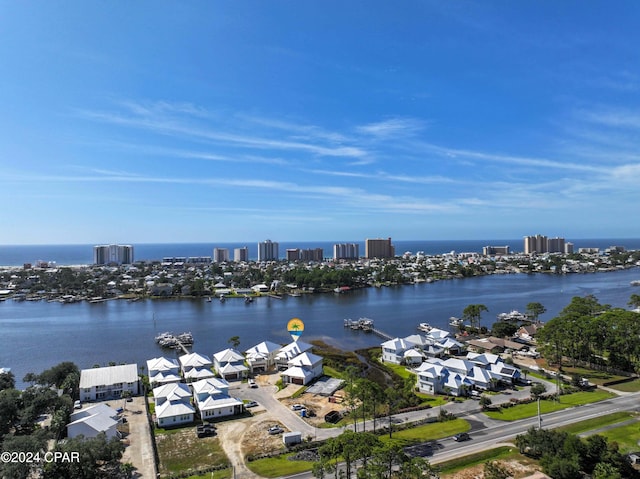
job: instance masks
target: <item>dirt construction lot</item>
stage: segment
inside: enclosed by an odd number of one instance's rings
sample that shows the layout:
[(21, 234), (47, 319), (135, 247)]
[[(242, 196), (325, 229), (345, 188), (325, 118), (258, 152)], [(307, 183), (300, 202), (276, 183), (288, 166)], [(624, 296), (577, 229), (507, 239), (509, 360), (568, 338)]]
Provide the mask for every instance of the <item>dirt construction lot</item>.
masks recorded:
[[(259, 455), (276, 451), (285, 450), (281, 434), (269, 435), (268, 428), (275, 425), (281, 426), (285, 432), (300, 431), (303, 439), (314, 436), (314, 426), (324, 422), (324, 414), (332, 410), (342, 409), (342, 405), (330, 403), (327, 397), (304, 394), (294, 399), (289, 398), (298, 391), (299, 387), (289, 386), (278, 392), (275, 383), (280, 377), (276, 374), (267, 374), (256, 377), (257, 388), (251, 388), (246, 384), (235, 384), (230, 392), (233, 396), (243, 399), (255, 400), (260, 406), (249, 409), (253, 416), (240, 419), (224, 421), (217, 424), (221, 444), (230, 461), (236, 468), (239, 477), (256, 477), (245, 466), (245, 458), (249, 455)], [(292, 404), (302, 404), (317, 416), (309, 418), (301, 418), (299, 413), (291, 409)]]

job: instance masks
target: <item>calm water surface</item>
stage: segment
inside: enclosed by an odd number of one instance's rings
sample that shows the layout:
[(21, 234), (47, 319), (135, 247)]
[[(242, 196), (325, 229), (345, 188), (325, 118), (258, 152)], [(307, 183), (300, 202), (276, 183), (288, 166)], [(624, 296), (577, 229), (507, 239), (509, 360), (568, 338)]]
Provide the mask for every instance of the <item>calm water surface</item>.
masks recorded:
[(545, 275), (499, 275), (405, 286), (366, 289), (340, 295), (330, 294), (289, 297), (282, 299), (259, 298), (249, 305), (241, 299), (225, 301), (181, 300), (111, 301), (99, 304), (78, 303), (65, 305), (59, 303), (0, 301), (0, 367), (11, 367), (19, 383), (27, 372), (39, 372), (61, 361), (74, 361), (81, 369), (112, 361), (145, 364), (146, 360), (160, 355), (175, 356), (175, 352), (159, 348), (154, 341), (155, 334), (166, 331), (180, 332), (191, 331), (195, 337), (194, 351), (209, 355), (228, 347), (228, 338), (237, 335), (241, 338), (240, 349), (244, 350), (264, 340), (282, 343), (291, 341), (285, 327), (289, 319), (299, 316), (305, 323), (304, 340), (321, 339), (345, 349), (355, 349), (379, 344), (381, 340), (373, 335), (343, 328), (343, 318), (368, 317), (374, 319), (376, 327), (394, 336), (404, 336), (416, 332), (417, 323), (426, 322), (446, 330), (449, 316), (460, 316), (467, 304), (484, 303), (490, 311), (483, 314), (482, 324), (490, 327), (498, 313), (516, 309), (524, 311), (528, 302), (539, 301), (549, 310), (541, 319), (547, 320), (556, 315), (574, 296), (595, 295), (599, 301), (617, 307), (625, 307), (632, 293), (640, 294), (640, 288), (630, 286), (630, 281), (640, 279), (640, 268), (615, 272), (559, 276)]

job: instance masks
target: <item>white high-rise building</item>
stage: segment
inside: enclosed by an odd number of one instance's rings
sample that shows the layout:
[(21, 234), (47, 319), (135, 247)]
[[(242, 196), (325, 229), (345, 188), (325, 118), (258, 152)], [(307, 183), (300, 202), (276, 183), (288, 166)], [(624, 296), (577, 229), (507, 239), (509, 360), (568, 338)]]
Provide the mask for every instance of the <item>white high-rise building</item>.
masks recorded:
[(134, 261), (134, 253), (133, 246), (129, 245), (119, 245), (114, 244), (110, 245), (98, 245), (94, 246), (94, 264), (100, 265), (107, 264), (132, 264)]
[(249, 252), (247, 247), (243, 247), (241, 248), (235, 248), (234, 251), (234, 261), (237, 262), (245, 262), (249, 261)]
[(277, 242), (272, 242), (271, 240), (267, 240), (258, 244), (258, 261), (271, 261), (279, 259), (279, 246)]
[(333, 260), (344, 259), (359, 259), (359, 244), (355, 243), (344, 243), (340, 244), (333, 244)]
[(213, 253), (213, 262), (216, 263), (228, 262), (229, 260), (229, 250), (226, 248), (214, 248)]

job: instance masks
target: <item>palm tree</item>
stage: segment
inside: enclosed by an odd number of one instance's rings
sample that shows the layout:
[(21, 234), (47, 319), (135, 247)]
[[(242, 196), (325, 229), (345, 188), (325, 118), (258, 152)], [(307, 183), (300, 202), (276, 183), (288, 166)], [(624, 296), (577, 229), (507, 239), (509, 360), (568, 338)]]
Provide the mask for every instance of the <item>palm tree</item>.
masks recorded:
[(472, 328), (475, 327), (479, 333), (480, 331), (480, 321), (482, 312), (487, 312), (488, 308), (483, 304), (469, 304), (463, 311), (463, 319), (469, 321)]

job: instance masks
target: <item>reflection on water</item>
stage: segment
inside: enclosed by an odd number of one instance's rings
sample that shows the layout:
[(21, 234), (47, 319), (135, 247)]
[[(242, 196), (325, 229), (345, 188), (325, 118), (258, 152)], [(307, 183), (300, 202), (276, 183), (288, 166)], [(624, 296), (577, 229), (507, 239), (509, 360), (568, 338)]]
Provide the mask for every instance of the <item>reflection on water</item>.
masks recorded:
[(395, 336), (404, 336), (416, 332), (417, 323), (426, 322), (446, 330), (450, 316), (459, 316), (468, 304), (479, 303), (487, 305), (489, 312), (483, 315), (482, 324), (490, 327), (498, 313), (516, 309), (524, 311), (528, 302), (541, 302), (549, 311), (541, 318), (548, 321), (569, 303), (572, 297), (593, 294), (602, 302), (625, 308), (631, 294), (640, 292), (639, 288), (630, 286), (630, 281), (640, 279), (640, 268), (616, 272), (560, 276), (542, 275), (500, 275), (405, 286), (365, 289), (344, 294), (308, 295), (280, 299), (260, 298), (248, 305), (241, 299), (224, 301), (182, 300), (111, 301), (99, 304), (78, 303), (65, 305), (57, 303), (0, 301), (0, 326), (1, 330), (0, 367), (11, 367), (19, 382), (27, 372), (38, 372), (64, 360), (74, 361), (83, 368), (112, 361), (145, 363), (147, 359), (161, 355), (174, 356), (175, 352), (160, 349), (154, 341), (155, 335), (165, 331), (193, 333), (195, 339), (194, 350), (209, 355), (227, 347), (229, 338), (238, 334), (241, 341), (240, 349), (246, 349), (263, 340), (285, 343), (291, 341), (285, 325), (292, 317), (300, 317), (305, 323), (304, 340), (322, 339), (345, 349), (355, 349), (379, 344), (381, 340), (373, 335), (343, 328), (343, 319), (365, 317), (374, 318), (376, 327)]

